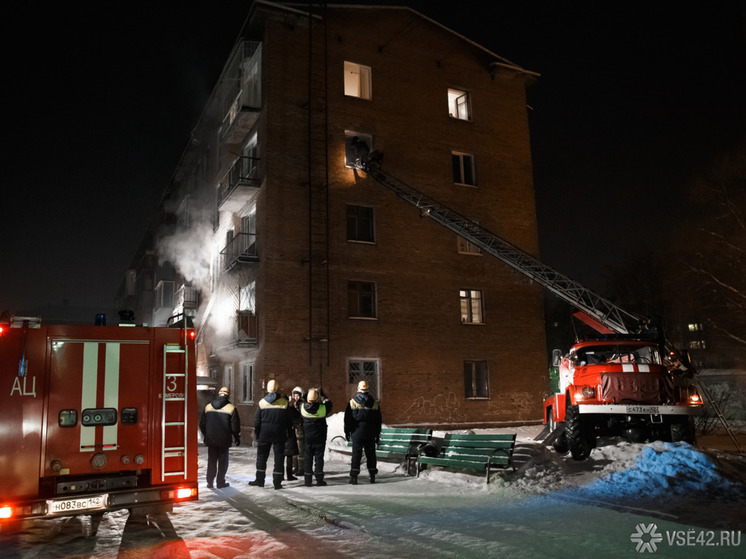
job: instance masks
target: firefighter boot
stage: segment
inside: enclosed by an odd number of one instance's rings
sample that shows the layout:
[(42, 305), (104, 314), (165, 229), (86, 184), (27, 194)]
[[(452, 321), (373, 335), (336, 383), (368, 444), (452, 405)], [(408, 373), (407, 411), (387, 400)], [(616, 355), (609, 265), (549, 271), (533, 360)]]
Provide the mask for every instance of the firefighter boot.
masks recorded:
[(257, 471), (255, 480), (248, 483), (251, 486), (264, 487), (265, 479), (265, 473), (263, 472), (258, 472)]
[(306, 487), (311, 487), (312, 485), (312, 481), (313, 477), (312, 474), (305, 474), (304, 477), (304, 483)]
[(316, 477), (316, 485), (319, 486), (326, 486), (327, 484), (324, 480), (324, 474), (322, 473), (317, 473), (315, 477)]
[(281, 473), (273, 473), (273, 481), (274, 489), (279, 490), (279, 489), (283, 489), (282, 484), (283, 478), (283, 474)]
[(377, 469), (373, 470), (369, 470), (370, 482), (371, 484), (375, 483), (376, 473), (377, 475)]
[(358, 476), (356, 475), (351, 475), (350, 477), (349, 484), (356, 485), (358, 484)]
[(297, 477), (293, 476), (293, 463), (292, 456), (291, 456), (287, 458), (286, 475), (286, 479), (289, 481), (293, 481), (297, 480)]

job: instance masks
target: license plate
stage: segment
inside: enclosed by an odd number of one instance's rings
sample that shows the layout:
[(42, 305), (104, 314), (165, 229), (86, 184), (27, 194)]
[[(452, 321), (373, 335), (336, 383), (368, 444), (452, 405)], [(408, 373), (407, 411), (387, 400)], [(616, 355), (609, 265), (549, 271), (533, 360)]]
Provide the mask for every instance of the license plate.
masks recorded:
[(627, 406), (626, 409), (627, 413), (638, 414), (650, 414), (655, 415), (659, 414), (659, 406)]
[(96, 496), (52, 501), (52, 500), (47, 501), (49, 514), (68, 514), (93, 510), (101, 510), (106, 508), (108, 500), (108, 495), (98, 495)]

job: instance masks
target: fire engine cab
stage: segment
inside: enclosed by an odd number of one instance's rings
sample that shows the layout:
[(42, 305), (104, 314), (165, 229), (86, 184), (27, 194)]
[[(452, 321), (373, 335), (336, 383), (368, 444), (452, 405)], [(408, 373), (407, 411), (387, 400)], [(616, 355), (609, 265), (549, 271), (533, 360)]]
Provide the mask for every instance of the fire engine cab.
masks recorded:
[(0, 531), (19, 520), (106, 512), (123, 508), (138, 512), (171, 511), (174, 502), (197, 500), (197, 469), (196, 386), (194, 331), (188, 327), (164, 328), (136, 326), (46, 325), (39, 318), (15, 317), (0, 327)]

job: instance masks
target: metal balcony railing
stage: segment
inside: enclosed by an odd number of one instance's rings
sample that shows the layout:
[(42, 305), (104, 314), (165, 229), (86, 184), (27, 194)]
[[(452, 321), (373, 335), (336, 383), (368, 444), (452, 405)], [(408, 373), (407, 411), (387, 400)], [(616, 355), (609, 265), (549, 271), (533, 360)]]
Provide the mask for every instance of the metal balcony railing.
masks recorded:
[(229, 270), (238, 264), (258, 262), (259, 258), (256, 248), (256, 234), (244, 233), (238, 233), (226, 246), (221, 252), (222, 266), (224, 270)]
[(238, 211), (245, 203), (249, 201), (250, 196), (255, 190), (261, 186), (261, 180), (258, 175), (258, 165), (259, 159), (254, 157), (240, 156), (236, 160), (219, 183), (218, 192), (218, 207), (225, 211)]

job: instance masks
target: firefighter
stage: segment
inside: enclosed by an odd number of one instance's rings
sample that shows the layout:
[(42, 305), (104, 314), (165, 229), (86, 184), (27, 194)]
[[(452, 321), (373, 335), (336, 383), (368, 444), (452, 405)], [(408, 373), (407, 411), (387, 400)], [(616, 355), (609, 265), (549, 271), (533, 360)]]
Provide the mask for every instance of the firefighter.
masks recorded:
[(252, 486), (264, 487), (267, 463), (270, 451), (273, 451), (273, 484), (275, 489), (282, 489), (285, 442), (292, 427), (288, 410), (288, 398), (278, 393), (279, 386), (276, 380), (272, 379), (267, 384), (267, 395), (260, 401), (255, 414), (254, 423), (254, 432), (257, 445), (256, 478), (248, 484)]
[(379, 441), (382, 424), (382, 418), (379, 404), (369, 393), (369, 386), (365, 380), (358, 382), (357, 395), (348, 402), (344, 416), (344, 430), (347, 441), (352, 441), (352, 455), (350, 477), (350, 484), (357, 485), (363, 450), (365, 454), (371, 483), (375, 483), (377, 461), (375, 452), (376, 446)]
[(237, 410), (233, 404), (229, 402), (230, 391), (228, 387), (221, 387), (216, 399), (206, 405), (201, 416), (199, 427), (208, 450), (208, 457), (206, 477), (208, 488), (213, 488), (213, 482), (217, 479), (217, 488), (224, 488), (230, 485), (225, 479), (229, 461), (229, 450), (232, 442), (235, 442), (236, 446), (240, 445), (240, 418)]
[(327, 437), (327, 423), (326, 418), (332, 413), (332, 403), (323, 393), (320, 389), (311, 388), (308, 392), (306, 402), (301, 406), (300, 411), (303, 418), (304, 446), (304, 480), (305, 486), (311, 487), (314, 474), (318, 486), (324, 486), (328, 484), (324, 481), (324, 455)]

